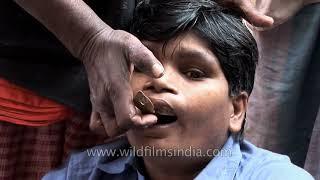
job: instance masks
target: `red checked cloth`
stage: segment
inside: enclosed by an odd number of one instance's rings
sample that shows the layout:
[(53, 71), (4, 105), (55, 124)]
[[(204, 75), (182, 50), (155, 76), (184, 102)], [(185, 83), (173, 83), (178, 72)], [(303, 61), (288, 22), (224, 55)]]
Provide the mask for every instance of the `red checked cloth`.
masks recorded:
[(37, 95), (30, 91), (17, 86), (5, 80), (0, 78), (0, 180), (17, 180), (21, 179), (26, 180), (35, 180), (39, 179), (50, 170), (59, 167), (71, 151), (93, 146), (103, 142), (103, 138), (91, 133), (88, 127), (89, 121), (88, 116), (84, 116), (72, 112), (69, 108)]

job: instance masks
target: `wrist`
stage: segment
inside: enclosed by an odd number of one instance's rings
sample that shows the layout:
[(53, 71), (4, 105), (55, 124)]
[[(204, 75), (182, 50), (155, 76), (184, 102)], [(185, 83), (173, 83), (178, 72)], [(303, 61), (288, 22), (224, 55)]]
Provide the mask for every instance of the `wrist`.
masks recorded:
[(87, 43), (97, 34), (101, 31), (108, 28), (112, 30), (105, 22), (101, 20), (89, 6), (82, 0), (56, 0), (52, 1), (34, 0), (16, 0), (14, 1), (41, 23), (61, 41), (74, 57), (79, 58), (81, 57), (81, 53), (86, 46)]

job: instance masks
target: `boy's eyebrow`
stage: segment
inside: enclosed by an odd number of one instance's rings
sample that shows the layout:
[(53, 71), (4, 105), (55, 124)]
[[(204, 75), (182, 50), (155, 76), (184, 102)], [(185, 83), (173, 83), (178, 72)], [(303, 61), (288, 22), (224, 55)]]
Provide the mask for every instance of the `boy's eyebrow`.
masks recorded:
[(201, 59), (201, 61), (206, 61), (203, 63), (213, 64), (217, 65), (217, 57), (214, 55), (207, 52), (200, 48), (199, 49), (193, 48), (188, 47), (180, 46), (175, 53), (177, 58), (186, 58), (197, 59)]

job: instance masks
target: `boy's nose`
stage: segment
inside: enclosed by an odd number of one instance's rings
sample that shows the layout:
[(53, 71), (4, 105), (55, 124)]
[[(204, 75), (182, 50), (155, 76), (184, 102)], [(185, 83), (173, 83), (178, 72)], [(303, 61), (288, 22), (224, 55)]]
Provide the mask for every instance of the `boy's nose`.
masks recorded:
[(177, 94), (177, 90), (175, 86), (176, 83), (173, 82), (173, 77), (169, 77), (173, 75), (168, 74), (165, 72), (163, 76), (160, 78), (156, 79), (154, 78), (149, 80), (145, 85), (143, 89), (153, 91), (157, 93), (168, 93)]

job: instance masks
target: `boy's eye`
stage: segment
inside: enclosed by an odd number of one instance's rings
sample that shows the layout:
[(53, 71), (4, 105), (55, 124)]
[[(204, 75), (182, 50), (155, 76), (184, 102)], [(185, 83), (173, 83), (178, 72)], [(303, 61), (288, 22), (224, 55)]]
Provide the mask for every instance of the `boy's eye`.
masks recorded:
[(198, 80), (205, 77), (205, 73), (198, 69), (194, 68), (193, 68), (191, 69), (190, 69), (184, 72), (185, 76), (189, 78), (189, 79)]

